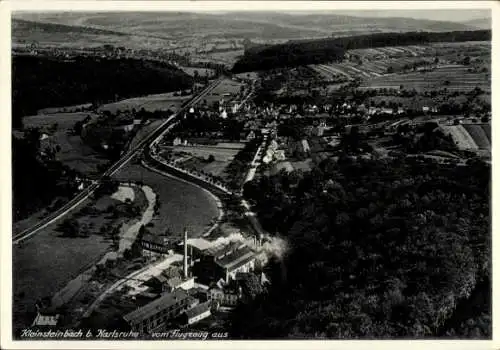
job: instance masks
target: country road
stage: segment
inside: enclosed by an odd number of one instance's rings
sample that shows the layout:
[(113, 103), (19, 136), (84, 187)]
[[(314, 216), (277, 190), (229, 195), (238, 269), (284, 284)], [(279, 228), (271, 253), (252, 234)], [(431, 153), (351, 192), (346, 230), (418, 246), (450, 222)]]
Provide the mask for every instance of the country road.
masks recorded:
[[(219, 78), (191, 100), (176, 113), (171, 116), (150, 134), (134, 147), (123, 154), (120, 159), (113, 164), (107, 171), (102, 174), (101, 180), (114, 174), (130, 161), (134, 156), (153, 140), (158, 140), (164, 133), (170, 123), (188, 108), (200, 101), (204, 96), (220, 84), (223, 78)], [(88, 198), (99, 185), (99, 181), (94, 181), (91, 185), (86, 188), (70, 201), (35, 225), (13, 236), (13, 244), (16, 245), (33, 236), (44, 228), (60, 219), (70, 212)]]

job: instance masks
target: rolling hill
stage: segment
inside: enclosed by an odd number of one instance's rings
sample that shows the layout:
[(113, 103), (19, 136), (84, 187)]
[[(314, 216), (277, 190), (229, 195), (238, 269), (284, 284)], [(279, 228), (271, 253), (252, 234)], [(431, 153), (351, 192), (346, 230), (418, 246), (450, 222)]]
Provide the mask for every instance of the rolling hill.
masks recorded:
[(434, 42), (491, 41), (491, 31), (485, 30), (475, 31), (434, 32), (378, 33), (345, 37), (314, 39), (298, 41), (291, 41), (282, 44), (250, 47), (245, 53), (234, 65), (232, 69), (233, 73), (240, 73), (249, 71), (270, 69), (280, 67), (285, 67), (341, 61), (344, 57), (344, 51), (348, 50), (370, 48), (393, 46), (419, 45)]
[(190, 87), (193, 79), (181, 70), (168, 64), (153, 61), (129, 59), (109, 59), (97, 60), (93, 58), (80, 57), (73, 60), (64, 60), (44, 57), (28, 56), (14, 56), (12, 63), (13, 67), (12, 78), (12, 99), (13, 125), (17, 126), (24, 116), (35, 114), (41, 108), (65, 106), (93, 102), (100, 103), (122, 98), (134, 97), (148, 94), (168, 92)]
[(491, 18), (480, 18), (482, 19), (477, 19), (465, 22), (463, 23), (466, 24), (468, 26), (475, 27), (479, 29), (491, 29), (492, 27), (492, 22)]
[(478, 28), (463, 23), (394, 17), (382, 18), (356, 17), (326, 13), (312, 14), (291, 14), (272, 12), (240, 12), (209, 14), (205, 13), (170, 12), (144, 12), (140, 13), (125, 12), (121, 13), (31, 13), (14, 14), (14, 19), (21, 19), (47, 23), (52, 23), (75, 26), (81, 26), (116, 32), (122, 32), (137, 35), (151, 35), (156, 37), (176, 39), (191, 37), (208, 37), (212, 36), (269, 40), (310, 38), (323, 37), (331, 35), (340, 36), (382, 32), (433, 31), (438, 32), (472, 30)]

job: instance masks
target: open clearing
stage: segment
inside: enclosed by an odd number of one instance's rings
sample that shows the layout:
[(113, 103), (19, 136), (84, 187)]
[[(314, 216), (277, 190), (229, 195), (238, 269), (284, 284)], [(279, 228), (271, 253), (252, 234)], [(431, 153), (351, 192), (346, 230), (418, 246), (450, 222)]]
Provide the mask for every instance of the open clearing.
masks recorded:
[(64, 131), (57, 131), (56, 133), (43, 141), (47, 145), (60, 145), (60, 151), (56, 154), (56, 158), (64, 164), (78, 171), (91, 178), (95, 177), (99, 175), (98, 166), (102, 164), (106, 164), (110, 161), (88, 145), (84, 143), (80, 136), (69, 135)]
[(124, 111), (130, 111), (134, 109), (138, 111), (143, 108), (147, 111), (151, 112), (158, 111), (166, 111), (170, 110), (174, 112), (178, 110), (182, 105), (183, 102), (191, 98), (191, 95), (179, 96), (174, 96), (174, 92), (168, 92), (170, 93), (155, 94), (139, 97), (127, 99), (104, 105), (99, 108), (100, 111), (109, 111), (114, 114), (117, 110)]
[[(361, 85), (360, 88), (370, 89), (393, 88), (398, 90), (402, 84), (405, 89), (428, 90), (437, 90), (445, 88), (449, 90), (469, 91), (474, 89), (476, 86), (486, 91), (490, 91), (491, 85), (491, 78), (489, 73), (474, 73), (468, 72), (468, 68), (464, 66), (456, 66), (454, 67), (443, 67), (430, 72), (415, 72), (403, 74), (394, 74), (368, 80)], [(449, 82), (445, 86), (445, 81)]]
[[(201, 171), (217, 176), (221, 176), (226, 168), (234, 158), (234, 156), (246, 145), (243, 143), (219, 143), (213, 146), (183, 146), (167, 147), (163, 148), (169, 153), (172, 153), (177, 162), (177, 163), (190, 170)], [(207, 159), (211, 156), (215, 157), (213, 162), (208, 162)]]
[(178, 68), (182, 70), (187, 74), (191, 76), (195, 76), (195, 71), (197, 71), (199, 76), (202, 77), (206, 77), (204, 76), (210, 77), (214, 76), (215, 72), (213, 69), (205, 68), (192, 67), (178, 66)]
[(57, 123), (58, 125), (58, 129), (64, 130), (72, 128), (76, 122), (84, 119), (89, 116), (92, 118), (96, 117), (93, 113), (89, 112), (76, 112), (74, 113), (62, 113), (40, 114), (32, 116), (27, 116), (23, 118), (23, 120), (25, 127), (33, 127), (44, 128), (49, 127)]
[(481, 149), (491, 149), (491, 127), (486, 124), (463, 124), (463, 126), (473, 139), (477, 146)]
[[(229, 148), (225, 148), (206, 146), (176, 146), (172, 148), (175, 155), (176, 152), (185, 152), (190, 154), (196, 157), (200, 157), (205, 159), (212, 155), (214, 156), (215, 160), (220, 161), (226, 162), (230, 162), (238, 152), (240, 150), (236, 148), (231, 149)], [(245, 146), (242, 144), (242, 148)]]
[[(465, 125), (453, 125), (449, 126), (443, 125), (440, 127), (443, 132), (451, 136), (459, 149), (476, 150), (479, 148), (479, 145), (477, 144), (472, 136), (464, 126)], [(483, 131), (484, 138), (486, 136)]]
[[(216, 101), (220, 101), (222, 98), (226, 101), (231, 101), (240, 91), (241, 86), (245, 85), (233, 80), (225, 79), (203, 98), (206, 100), (209, 105)], [(230, 94), (225, 96), (224, 94)]]
[(238, 58), (244, 54), (244, 50), (235, 50), (233, 51), (217, 52), (213, 52), (206, 54), (207, 60), (209, 61), (213, 61), (220, 64), (224, 64), (228, 66), (232, 66), (238, 59)]
[(125, 202), (127, 199), (134, 202), (135, 196), (133, 188), (126, 186), (119, 186), (118, 190), (114, 193), (110, 197), (121, 202)]
[[(107, 164), (108, 160), (95, 150), (83, 142), (80, 136), (70, 134), (68, 130), (73, 128), (74, 124), (78, 121), (83, 121), (87, 116), (96, 117), (90, 113), (81, 112), (79, 113), (61, 113), (45, 115), (37, 115), (24, 118), (25, 127), (37, 127), (42, 129), (42, 132), (47, 132), (48, 137), (41, 142), (41, 148), (59, 146), (60, 148), (55, 157), (64, 164), (90, 177), (94, 176), (98, 174), (98, 166), (101, 164)], [(57, 123), (57, 131), (48, 133), (47, 129)]]
[(218, 216), (218, 212), (217, 205), (211, 196), (196, 186), (186, 183), (171, 177), (167, 177), (147, 169), (138, 164), (128, 164), (117, 173), (113, 177), (121, 181), (134, 181), (138, 180), (151, 187), (156, 194), (160, 204), (160, 214), (153, 217), (152, 221), (153, 227), (147, 227), (153, 234), (164, 234), (167, 229), (170, 229), (175, 236), (181, 237), (184, 227), (188, 227), (190, 236), (194, 237), (199, 236), (203, 233), (205, 228), (209, 226), (212, 220)]

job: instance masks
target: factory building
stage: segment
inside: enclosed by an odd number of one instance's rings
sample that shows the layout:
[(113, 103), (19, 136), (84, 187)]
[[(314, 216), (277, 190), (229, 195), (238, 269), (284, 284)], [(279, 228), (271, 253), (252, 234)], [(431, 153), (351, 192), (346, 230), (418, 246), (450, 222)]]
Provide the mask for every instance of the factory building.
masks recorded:
[(167, 293), (147, 304), (131, 312), (124, 316), (124, 320), (131, 326), (132, 330), (146, 334), (156, 331), (160, 331), (164, 329), (169, 322), (179, 316), (199, 303), (198, 300), (188, 295), (188, 293), (182, 289), (178, 289), (171, 293)]
[(236, 241), (210, 248), (204, 250), (198, 262), (195, 263), (194, 268), (198, 277), (207, 281), (215, 281), (222, 279), (227, 283), (235, 277), (236, 273), (241, 272), (249, 272), (255, 269), (256, 252), (245, 243), (240, 241)]

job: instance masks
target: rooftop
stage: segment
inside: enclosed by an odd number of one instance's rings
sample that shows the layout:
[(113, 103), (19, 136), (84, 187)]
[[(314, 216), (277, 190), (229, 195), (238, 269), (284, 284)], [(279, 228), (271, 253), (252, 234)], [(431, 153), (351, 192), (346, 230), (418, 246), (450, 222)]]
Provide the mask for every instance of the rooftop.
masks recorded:
[(235, 269), (245, 264), (255, 258), (255, 253), (250, 247), (246, 246), (239, 249), (223, 257), (216, 260), (216, 264), (224, 268), (229, 269)]
[(142, 241), (144, 242), (148, 242), (160, 245), (164, 245), (165, 244), (169, 241), (167, 237), (159, 236), (148, 233), (142, 237)]
[(181, 284), (183, 283), (183, 279), (182, 279), (179, 277), (175, 277), (168, 279), (168, 282), (167, 282), (170, 287), (175, 288)]
[(195, 317), (209, 310), (210, 310), (211, 301), (208, 301), (207, 302), (201, 303), (190, 309), (185, 312), (189, 319), (190, 318)]
[(214, 244), (214, 242), (209, 241), (203, 238), (191, 238), (187, 240), (188, 245), (190, 245), (195, 248), (202, 251), (212, 247)]
[(189, 298), (189, 296), (183, 289), (178, 289), (171, 293), (167, 293), (147, 304), (131, 312), (124, 316), (124, 320), (128, 322), (133, 321), (141, 321), (148, 318), (153, 315), (171, 306), (176, 304), (185, 299)]
[(213, 256), (216, 258), (222, 257), (227, 254), (234, 250), (236, 250), (245, 246), (247, 245), (244, 242), (240, 241), (234, 241), (224, 244), (220, 244), (212, 247), (206, 250), (205, 254)]
[(43, 315), (39, 313), (38, 313), (34, 321), (33, 322), (32, 326), (56, 326), (58, 322), (59, 318), (59, 315)]

